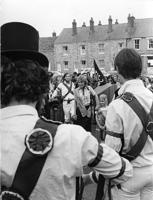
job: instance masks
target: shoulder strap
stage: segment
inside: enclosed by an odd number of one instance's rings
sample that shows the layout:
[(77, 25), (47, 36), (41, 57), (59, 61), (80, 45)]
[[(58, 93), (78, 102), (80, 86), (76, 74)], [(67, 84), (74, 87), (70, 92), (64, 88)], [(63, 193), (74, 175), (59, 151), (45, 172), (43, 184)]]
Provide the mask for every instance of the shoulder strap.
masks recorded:
[(98, 183), (97, 187), (95, 200), (102, 200), (102, 199), (104, 195), (104, 191), (105, 179), (103, 175), (101, 174), (99, 174), (98, 182), (97, 185)]
[[(153, 131), (153, 125), (152, 118), (151, 121), (149, 120), (151, 115), (152, 115), (151, 119), (152, 117), (153, 119), (153, 104), (151, 110), (151, 111), (148, 115), (142, 105), (139, 102), (134, 96), (132, 93), (124, 93), (120, 98), (124, 100), (132, 109), (137, 115), (140, 119), (142, 123), (143, 127), (143, 130), (137, 142), (136, 143), (126, 155), (121, 155), (126, 158), (130, 161), (134, 160), (140, 153), (142, 150), (145, 144), (148, 137)], [(153, 133), (152, 134), (153, 136)]]
[[(37, 182), (42, 170), (46, 160), (48, 153), (44, 154), (43, 156), (39, 156), (31, 153), (28, 149), (27, 146), (18, 165), (16, 173), (11, 187), (10, 190), (19, 194), (25, 198), (23, 199), (28, 199), (32, 192)], [(39, 128), (47, 130), (52, 136), (53, 137), (55, 136), (58, 125), (51, 124), (45, 121), (46, 120), (39, 119), (36, 123), (36, 124), (34, 128), (35, 129)]]
[(76, 193), (75, 200), (82, 200), (83, 190), (84, 192), (84, 187), (83, 178), (81, 177), (76, 177)]

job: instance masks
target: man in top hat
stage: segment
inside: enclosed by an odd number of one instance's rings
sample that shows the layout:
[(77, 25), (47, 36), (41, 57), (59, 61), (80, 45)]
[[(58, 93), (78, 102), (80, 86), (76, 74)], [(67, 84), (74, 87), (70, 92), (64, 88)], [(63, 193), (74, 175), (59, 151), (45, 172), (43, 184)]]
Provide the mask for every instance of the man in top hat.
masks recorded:
[(83, 176), (83, 166), (88, 166), (102, 174), (106, 177), (114, 178), (120, 174), (118, 181), (125, 181), (132, 176), (132, 168), (130, 164), (126, 159), (122, 158), (113, 150), (104, 144), (99, 145), (96, 139), (92, 136), (90, 132), (86, 132), (81, 126), (75, 125), (55, 123), (44, 118), (40, 119), (35, 108), (36, 103), (39, 97), (48, 90), (48, 75), (44, 69), (48, 66), (48, 61), (46, 57), (38, 51), (39, 37), (38, 31), (30, 25), (19, 22), (13, 22), (2, 25), (1, 30), (1, 42), (2, 71), (1, 75), (2, 81), (2, 104), (0, 124), (1, 144), (1, 171), (0, 176), (2, 189), (1, 194), (1, 199), (14, 198), (12, 199), (51, 200), (74, 200), (79, 191), (75, 189), (78, 188), (78, 177)]

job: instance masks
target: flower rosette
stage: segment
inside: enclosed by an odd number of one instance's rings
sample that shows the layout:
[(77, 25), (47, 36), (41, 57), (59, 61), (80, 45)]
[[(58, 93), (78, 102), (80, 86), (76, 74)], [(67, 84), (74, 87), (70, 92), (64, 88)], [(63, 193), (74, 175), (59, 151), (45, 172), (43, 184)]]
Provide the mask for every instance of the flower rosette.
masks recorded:
[(105, 126), (105, 119), (106, 119), (102, 110), (100, 108), (96, 113), (96, 122), (99, 128), (103, 130), (104, 130)]
[(3, 191), (0, 196), (0, 199), (3, 200), (24, 200), (24, 199), (20, 194), (10, 191)]
[(53, 145), (53, 138), (50, 132), (44, 129), (38, 128), (34, 129), (33, 129), (31, 133), (26, 136), (25, 140), (25, 144), (29, 151), (33, 154), (42, 156), (43, 155), (47, 153), (52, 149)]

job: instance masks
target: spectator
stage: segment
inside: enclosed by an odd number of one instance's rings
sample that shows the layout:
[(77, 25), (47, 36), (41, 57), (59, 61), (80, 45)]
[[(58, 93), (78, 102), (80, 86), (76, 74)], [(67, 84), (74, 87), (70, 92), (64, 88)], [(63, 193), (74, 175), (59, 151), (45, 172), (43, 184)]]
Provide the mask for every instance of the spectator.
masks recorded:
[(100, 136), (102, 141), (104, 140), (105, 136), (105, 121), (107, 112), (108, 102), (107, 95), (105, 94), (101, 94), (99, 97), (99, 103), (100, 107), (96, 113), (96, 120), (97, 124), (100, 129)]
[(88, 86), (88, 82), (86, 77), (84, 75), (80, 75), (80, 77), (78, 79), (78, 87), (74, 92), (76, 104), (76, 111), (77, 119), (76, 124), (80, 125), (86, 129), (87, 131), (91, 131), (91, 127), (92, 111), (92, 103), (93, 97), (95, 100), (95, 106), (97, 110), (99, 105), (98, 98), (98, 97), (95, 92), (92, 88), (91, 86)]

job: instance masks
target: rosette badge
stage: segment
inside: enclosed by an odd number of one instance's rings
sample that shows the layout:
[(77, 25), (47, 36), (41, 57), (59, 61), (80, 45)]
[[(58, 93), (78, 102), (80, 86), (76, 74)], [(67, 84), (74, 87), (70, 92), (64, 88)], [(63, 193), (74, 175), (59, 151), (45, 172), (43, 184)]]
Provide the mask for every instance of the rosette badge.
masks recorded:
[(44, 129), (38, 128), (34, 129), (33, 129), (31, 133), (26, 136), (25, 141), (26, 146), (31, 153), (36, 155), (40, 155), (40, 156), (45, 154), (49, 152), (53, 147), (53, 138), (50, 132)]
[(17, 193), (10, 191), (3, 191), (0, 196), (0, 199), (3, 200), (24, 200), (24, 198), (22, 196)]

